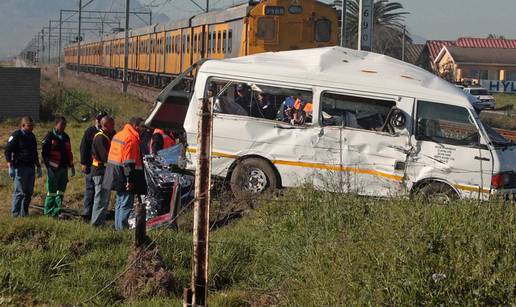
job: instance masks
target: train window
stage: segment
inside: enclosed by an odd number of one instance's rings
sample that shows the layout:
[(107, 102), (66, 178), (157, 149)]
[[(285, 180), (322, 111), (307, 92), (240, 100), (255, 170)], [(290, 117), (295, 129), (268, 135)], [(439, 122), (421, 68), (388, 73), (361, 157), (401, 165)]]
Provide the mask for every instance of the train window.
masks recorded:
[(229, 30), (228, 33), (228, 42), (227, 49), (228, 53), (231, 53), (232, 51), (232, 30)]
[(210, 54), (211, 52), (211, 33), (208, 33), (208, 35), (207, 40), (208, 38), (207, 47), (207, 53)]
[(225, 53), (226, 53), (227, 39), (227, 32), (225, 29), (223, 32), (222, 48), (222, 52)]
[(212, 46), (211, 44), (212, 48), (210, 49), (212, 49), (212, 53), (216, 53), (216, 33), (214, 30), (212, 33)]
[(196, 34), (194, 34), (193, 45), (193, 53), (197, 53), (198, 51), (198, 35)]
[(187, 45), (186, 47), (187, 53), (189, 53), (191, 48), (191, 45), (190, 34), (187, 34), (187, 42), (186, 40)]
[(316, 42), (329, 42), (331, 38), (331, 24), (330, 20), (326, 19), (321, 19), (316, 21), (315, 26), (315, 38)]
[(256, 36), (261, 39), (265, 40), (270, 41), (276, 40), (277, 34), (277, 24), (276, 20), (272, 17), (262, 17), (258, 19), (258, 24)]
[(217, 52), (220, 53), (221, 51), (221, 42), (222, 44), (221, 35), (221, 31), (218, 31), (217, 34)]

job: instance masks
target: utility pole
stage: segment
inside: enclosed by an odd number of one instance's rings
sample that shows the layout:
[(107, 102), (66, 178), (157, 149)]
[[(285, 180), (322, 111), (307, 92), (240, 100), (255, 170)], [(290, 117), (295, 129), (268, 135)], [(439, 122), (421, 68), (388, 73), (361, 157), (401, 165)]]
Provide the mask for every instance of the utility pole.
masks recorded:
[(51, 30), (52, 30), (51, 26), (51, 22), (49, 19), (49, 23), (48, 40), (49, 43), (48, 48), (49, 46), (48, 51), (48, 64), (50, 64), (51, 58)]
[(125, 23), (125, 30), (124, 57), (124, 61), (123, 82), (123, 94), (127, 94), (129, 80), (128, 79), (128, 65), (129, 43), (129, 33), (128, 35), (129, 27), (130, 3), (130, 0), (126, 0), (126, 4)]
[(44, 27), (41, 32), (42, 45), (41, 54), (41, 58), (40, 56), (41, 62), (42, 65), (44, 61), (45, 51), (45, 32)]
[(362, 50), (371, 51), (373, 46), (373, 30), (372, 32), (374, 19), (373, 17), (374, 13), (374, 0), (359, 0), (359, 11), (358, 34), (358, 40), (357, 44), (358, 50)]
[(357, 50), (361, 50), (362, 32), (362, 23), (363, 7), (362, 9), (363, 4), (363, 0), (359, 0), (358, 7), (359, 5), (358, 20), (358, 26), (357, 45)]
[(402, 28), (403, 31), (402, 32), (402, 61), (405, 61), (405, 56), (406, 40), (406, 25), (403, 25)]
[(60, 11), (59, 26), (59, 32), (58, 53), (58, 70), (61, 66), (61, 61), (62, 43), (62, 11)]
[(340, 0), (342, 1), (341, 16), (341, 39), (340, 43), (341, 47), (346, 47), (346, 27), (347, 7), (347, 0)]
[(79, 0), (79, 4), (78, 21), (78, 28), (77, 47), (77, 75), (81, 74), (80, 73), (80, 66), (81, 52), (80, 48), (81, 40), (81, 21), (82, 15), (82, 0)]
[(212, 103), (208, 98), (202, 98), (200, 103), (197, 142), (198, 161), (195, 174), (198, 179), (195, 184), (194, 220), (193, 221), (193, 244), (192, 277), (191, 292), (192, 297), (190, 303), (194, 306), (207, 306), (208, 258), (209, 224), (210, 189), (211, 183), (211, 157), (212, 135)]

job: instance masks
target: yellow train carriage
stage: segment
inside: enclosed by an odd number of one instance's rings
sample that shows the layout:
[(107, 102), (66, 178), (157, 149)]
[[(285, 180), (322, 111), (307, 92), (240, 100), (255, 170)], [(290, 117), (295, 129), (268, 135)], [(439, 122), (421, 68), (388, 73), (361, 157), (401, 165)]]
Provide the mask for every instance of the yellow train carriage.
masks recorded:
[[(332, 46), (337, 44), (338, 24), (336, 11), (328, 5), (314, 0), (263, 0), (257, 3), (246, 3), (226, 9), (200, 14), (187, 19), (135, 29), (129, 32), (129, 61), (128, 65), (130, 81), (159, 87), (164, 85), (195, 62), (203, 58), (221, 59), (242, 56), (264, 52)], [(93, 66), (95, 72), (115, 78), (121, 78), (124, 64), (124, 32), (105, 36), (99, 41), (81, 45), (81, 63), (83, 71), (91, 71)], [(65, 48), (65, 63), (73, 68), (77, 62), (77, 45), (73, 44)]]

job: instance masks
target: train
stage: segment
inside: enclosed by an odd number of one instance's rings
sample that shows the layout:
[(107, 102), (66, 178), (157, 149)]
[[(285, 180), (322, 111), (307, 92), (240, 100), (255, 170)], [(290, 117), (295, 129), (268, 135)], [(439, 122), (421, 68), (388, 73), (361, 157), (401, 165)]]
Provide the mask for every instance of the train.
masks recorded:
[[(133, 83), (157, 87), (163, 87), (194, 63), (202, 59), (221, 59), (237, 57), (272, 51), (279, 51), (333, 46), (337, 44), (338, 34), (338, 15), (336, 10), (328, 4), (313, 0), (263, 0), (256, 2), (252, 1), (224, 9), (199, 14), (186, 19), (129, 30), (128, 80)], [(80, 70), (85, 72), (98, 74), (116, 79), (122, 78), (124, 66), (125, 31), (104, 36), (99, 39), (80, 42), (80, 48), (76, 42), (64, 47), (64, 61), (67, 68), (77, 70), (78, 50), (80, 50)]]

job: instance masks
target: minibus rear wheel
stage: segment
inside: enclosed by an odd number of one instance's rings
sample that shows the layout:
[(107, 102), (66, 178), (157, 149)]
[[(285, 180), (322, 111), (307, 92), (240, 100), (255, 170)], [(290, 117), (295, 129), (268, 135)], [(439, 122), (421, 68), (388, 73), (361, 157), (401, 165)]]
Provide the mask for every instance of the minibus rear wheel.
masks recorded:
[(421, 199), (426, 202), (430, 202), (445, 203), (445, 204), (450, 203), (458, 199), (459, 197), (456, 191), (452, 187), (445, 183), (441, 182), (432, 182), (427, 184), (420, 188), (417, 194)]
[(274, 170), (268, 161), (258, 158), (249, 158), (238, 162), (231, 175), (230, 182), (231, 190), (237, 199), (243, 199), (247, 197), (251, 197), (265, 192), (274, 190), (277, 186), (277, 178)]

